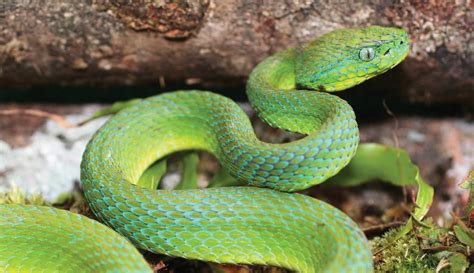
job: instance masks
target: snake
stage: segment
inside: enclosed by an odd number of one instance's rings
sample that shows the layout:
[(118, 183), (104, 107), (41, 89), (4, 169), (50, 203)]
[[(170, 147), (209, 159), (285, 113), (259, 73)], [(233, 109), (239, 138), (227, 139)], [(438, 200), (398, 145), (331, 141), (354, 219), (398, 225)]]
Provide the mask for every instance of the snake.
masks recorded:
[[(271, 126), (305, 135), (301, 139), (286, 143), (266, 143), (257, 138), (249, 118), (237, 103), (224, 96), (207, 91), (187, 90), (168, 92), (147, 98), (116, 113), (96, 132), (87, 145), (81, 164), (81, 182), (87, 203), (100, 222), (56, 208), (19, 204), (0, 205), (0, 268), (7, 272), (153, 272), (138, 249), (175, 257), (227, 264), (250, 264), (275, 266), (298, 272), (373, 272), (372, 254), (366, 237), (358, 225), (340, 210), (327, 203), (297, 192), (323, 182), (336, 174), (350, 162), (358, 147), (359, 131), (353, 110), (346, 101), (330, 93), (347, 89), (394, 67), (407, 56), (409, 39), (406, 30), (393, 27), (369, 26), (370, 27), (337, 29), (306, 43), (275, 53), (258, 64), (249, 76), (246, 88), (248, 99), (260, 118)], [(157, 161), (173, 153), (193, 150), (210, 152), (232, 176), (243, 182), (246, 186), (173, 190), (143, 188), (137, 184), (142, 174)]]

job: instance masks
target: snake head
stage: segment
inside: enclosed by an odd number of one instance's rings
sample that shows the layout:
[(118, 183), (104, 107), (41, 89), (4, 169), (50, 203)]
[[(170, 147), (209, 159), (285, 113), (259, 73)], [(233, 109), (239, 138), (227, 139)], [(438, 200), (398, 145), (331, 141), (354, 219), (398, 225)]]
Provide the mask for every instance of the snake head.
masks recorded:
[(387, 27), (372, 26), (367, 28), (340, 29), (326, 34), (307, 44), (297, 48), (296, 75), (296, 83), (298, 87), (305, 89), (331, 91), (339, 91), (349, 88), (375, 76), (383, 73), (397, 65), (407, 56), (409, 48), (409, 40), (408, 33), (403, 29)]

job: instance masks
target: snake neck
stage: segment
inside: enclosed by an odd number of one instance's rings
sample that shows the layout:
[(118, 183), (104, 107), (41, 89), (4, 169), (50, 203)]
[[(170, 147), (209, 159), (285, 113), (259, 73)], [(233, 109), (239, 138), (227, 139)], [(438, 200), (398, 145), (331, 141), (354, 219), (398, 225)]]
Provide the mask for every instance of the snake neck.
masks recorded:
[[(325, 93), (312, 90), (303, 90), (299, 89), (297, 84), (296, 67), (300, 56), (299, 47), (278, 53), (266, 59), (255, 68), (249, 78), (247, 85), (247, 95), (250, 102), (260, 118), (271, 126), (289, 131), (308, 135), (318, 132), (327, 131), (331, 130), (340, 125), (338, 124), (341, 119), (345, 121), (354, 119), (354, 114), (352, 108), (343, 100), (335, 96)], [(355, 130), (357, 130), (355, 123), (350, 125)]]

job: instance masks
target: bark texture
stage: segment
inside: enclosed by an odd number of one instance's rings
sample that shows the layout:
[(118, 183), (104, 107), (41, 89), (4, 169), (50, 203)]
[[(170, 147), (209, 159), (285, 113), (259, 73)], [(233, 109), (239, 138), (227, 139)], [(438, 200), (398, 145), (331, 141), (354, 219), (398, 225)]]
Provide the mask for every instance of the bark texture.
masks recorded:
[(3, 1), (0, 5), (0, 89), (11, 86), (60, 85), (86, 85), (147, 84), (154, 83), (162, 85), (165, 81), (182, 82), (190, 85), (210, 88), (242, 85), (253, 67), (262, 59), (276, 51), (305, 42), (336, 28), (364, 26), (373, 24), (404, 27), (411, 35), (411, 50), (408, 59), (397, 69), (369, 84), (370, 89), (394, 90), (391, 96), (412, 102), (472, 104), (474, 97), (474, 39), (473, 35), (474, 15), (473, 2), (466, 0), (434, 1), (367, 1), (349, 4), (338, 1), (315, 1), (217, 0), (150, 1), (90, 0), (83, 1)]

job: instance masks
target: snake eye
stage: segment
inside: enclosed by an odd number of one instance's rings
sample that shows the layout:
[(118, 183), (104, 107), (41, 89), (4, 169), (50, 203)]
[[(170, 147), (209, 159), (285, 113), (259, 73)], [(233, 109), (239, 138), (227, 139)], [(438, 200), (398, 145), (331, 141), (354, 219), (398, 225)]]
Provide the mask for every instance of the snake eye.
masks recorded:
[(369, 47), (365, 48), (362, 48), (359, 52), (359, 58), (363, 61), (371, 61), (375, 56), (375, 52), (373, 48)]

